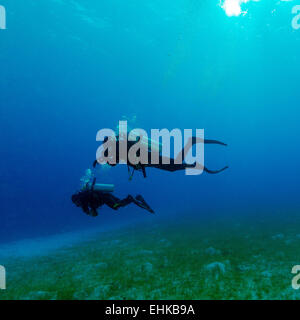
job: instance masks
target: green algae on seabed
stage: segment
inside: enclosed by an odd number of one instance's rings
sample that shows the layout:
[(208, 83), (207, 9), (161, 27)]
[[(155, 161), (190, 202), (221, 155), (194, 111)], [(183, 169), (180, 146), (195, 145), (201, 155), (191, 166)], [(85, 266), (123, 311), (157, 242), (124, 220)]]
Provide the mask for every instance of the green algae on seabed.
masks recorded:
[(161, 222), (154, 225), (145, 225), (99, 234), (92, 240), (66, 248), (57, 250), (44, 256), (27, 257), (10, 259), (6, 264), (7, 274), (7, 291), (0, 291), (0, 299), (300, 299), (300, 292), (291, 288), (292, 275), (291, 270), (293, 265), (300, 264), (300, 221), (292, 216), (284, 221), (270, 217), (253, 219), (217, 218), (192, 220), (173, 223)]

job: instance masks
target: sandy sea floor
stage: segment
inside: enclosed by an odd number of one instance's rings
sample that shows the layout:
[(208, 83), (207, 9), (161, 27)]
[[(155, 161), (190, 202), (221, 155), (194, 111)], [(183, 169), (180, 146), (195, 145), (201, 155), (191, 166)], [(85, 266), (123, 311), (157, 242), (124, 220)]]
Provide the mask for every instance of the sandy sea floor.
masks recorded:
[(186, 215), (184, 219), (177, 216), (173, 221), (161, 220), (151, 224), (147, 223), (110, 231), (81, 232), (72, 234), (53, 236), (47, 239), (27, 240), (22, 242), (0, 246), (0, 264), (5, 265), (7, 273), (7, 290), (0, 290), (0, 299), (300, 299), (300, 290), (294, 290), (291, 285), (293, 276), (291, 270), (294, 265), (300, 264), (300, 220), (297, 213), (286, 215), (282, 213), (275, 216), (271, 215), (266, 216), (257, 214), (241, 218), (241, 215), (204, 218), (196, 219)]

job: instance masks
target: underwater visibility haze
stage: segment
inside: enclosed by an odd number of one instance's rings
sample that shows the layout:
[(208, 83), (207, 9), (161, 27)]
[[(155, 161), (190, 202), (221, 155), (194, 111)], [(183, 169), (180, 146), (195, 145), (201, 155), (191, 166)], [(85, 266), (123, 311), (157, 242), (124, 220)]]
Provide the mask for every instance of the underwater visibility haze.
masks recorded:
[[(6, 290), (0, 290), (0, 299), (300, 299), (300, 293), (292, 287), (292, 266), (300, 264), (300, 207), (299, 186), (300, 170), (299, 128), (300, 21), (297, 17), (297, 1), (245, 0), (168, 0), (160, 1), (114, 0), (106, 1), (62, 0), (34, 1), (0, 0), (6, 15), (6, 29), (0, 30), (0, 124), (1, 128), (0, 187), (0, 264), (7, 268)], [(105, 127), (116, 130), (120, 120), (127, 120), (130, 128), (155, 129), (204, 129), (205, 138), (225, 142), (227, 146), (205, 145), (205, 166), (210, 169), (229, 168), (218, 174), (185, 175), (184, 171), (168, 172), (148, 167), (146, 178), (138, 171), (130, 181), (126, 165), (96, 167), (97, 182), (115, 185), (114, 195), (120, 198), (141, 194), (156, 214), (152, 214), (132, 204), (115, 212), (106, 206), (99, 208), (97, 217), (88, 216), (72, 203), (71, 196), (80, 189), (81, 178), (92, 165), (100, 143), (96, 141), (96, 133)]]

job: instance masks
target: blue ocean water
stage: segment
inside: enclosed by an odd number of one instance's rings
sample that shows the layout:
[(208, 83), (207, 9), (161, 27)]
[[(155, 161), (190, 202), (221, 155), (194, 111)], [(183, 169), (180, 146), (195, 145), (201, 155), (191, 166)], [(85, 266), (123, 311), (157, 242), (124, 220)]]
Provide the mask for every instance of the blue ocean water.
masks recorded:
[[(298, 1), (252, 1), (242, 4), (243, 15), (229, 17), (218, 1), (178, 0), (151, 1), (123, 0), (100, 1), (68, 0), (29, 1), (0, 0), (0, 4), (6, 8), (7, 30), (0, 30), (0, 125), (1, 129), (0, 190), (1, 242), (34, 237), (99, 226), (106, 227), (143, 220), (153, 223), (157, 216), (172, 220), (176, 215), (203, 216), (216, 212), (229, 217), (235, 211), (242, 215), (262, 212), (284, 216), (286, 212), (299, 210), (299, 116), (300, 30), (292, 29), (292, 9)], [(99, 217), (95, 219), (88, 217), (72, 204), (70, 197), (79, 188), (80, 178), (92, 164), (99, 144), (96, 140), (96, 132), (103, 128), (115, 128), (122, 117), (128, 118), (130, 125), (148, 130), (155, 128), (205, 129), (205, 137), (226, 142), (229, 147), (207, 146), (205, 150), (205, 165), (213, 169), (229, 165), (230, 169), (218, 175), (185, 176), (183, 172), (169, 173), (149, 168), (147, 180), (136, 172), (133, 181), (128, 181), (127, 167), (121, 166), (98, 172), (98, 182), (115, 183), (117, 196), (141, 193), (156, 211), (156, 216), (151, 216), (135, 207), (126, 208), (116, 213), (105, 207), (101, 209)]]

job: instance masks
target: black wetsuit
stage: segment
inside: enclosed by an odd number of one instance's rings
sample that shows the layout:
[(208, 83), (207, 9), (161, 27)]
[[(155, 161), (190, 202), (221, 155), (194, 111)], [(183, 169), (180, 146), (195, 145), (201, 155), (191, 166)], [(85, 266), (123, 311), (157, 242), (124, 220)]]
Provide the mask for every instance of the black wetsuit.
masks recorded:
[(112, 194), (108, 192), (97, 191), (93, 190), (85, 190), (77, 193), (72, 196), (72, 201), (76, 206), (81, 208), (87, 215), (96, 216), (98, 215), (97, 209), (105, 204), (109, 207), (114, 210), (118, 210), (120, 207), (124, 207), (132, 203), (133, 203), (142, 208), (152, 213), (155, 213), (145, 201), (141, 195), (134, 197), (130, 195), (123, 199), (119, 199)]

